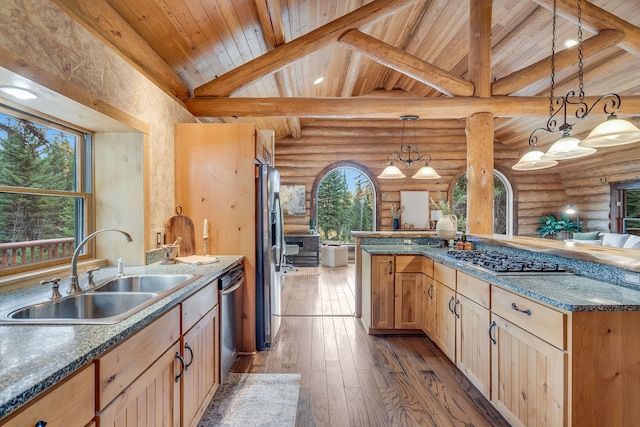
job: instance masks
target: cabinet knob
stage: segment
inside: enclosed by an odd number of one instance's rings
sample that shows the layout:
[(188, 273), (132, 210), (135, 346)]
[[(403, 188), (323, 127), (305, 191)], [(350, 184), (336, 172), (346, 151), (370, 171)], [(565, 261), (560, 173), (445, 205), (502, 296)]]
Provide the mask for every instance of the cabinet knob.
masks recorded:
[(46, 421), (38, 421), (35, 425), (34, 427), (45, 427), (47, 423)]
[(495, 346), (496, 343), (497, 345), (497, 341), (492, 334), (492, 330), (497, 326), (497, 323), (494, 321), (491, 322), (489, 329), (489, 337)]
[(532, 313), (530, 309), (522, 309), (518, 307), (517, 306), (515, 303), (512, 303), (511, 308), (512, 306), (512, 309), (521, 313), (523, 313), (529, 316), (531, 316)]
[(187, 342), (185, 342), (185, 349), (189, 351), (190, 355), (190, 361), (185, 366), (185, 372), (190, 367), (193, 362), (194, 356), (193, 350)]
[(389, 274), (392, 275), (393, 273), (393, 261), (390, 260), (389, 263)]
[(178, 382), (185, 370), (185, 364), (184, 360), (180, 354), (179, 352), (176, 352), (175, 358), (176, 358), (180, 361), (181, 367), (180, 372), (175, 378), (175, 382)]

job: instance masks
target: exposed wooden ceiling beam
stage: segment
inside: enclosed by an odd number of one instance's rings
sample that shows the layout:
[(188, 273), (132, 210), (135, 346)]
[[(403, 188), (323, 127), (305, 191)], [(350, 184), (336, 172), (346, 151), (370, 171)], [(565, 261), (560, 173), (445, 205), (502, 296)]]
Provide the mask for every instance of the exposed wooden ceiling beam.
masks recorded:
[(229, 96), (236, 90), (256, 80), (281, 69), (292, 62), (336, 41), (345, 32), (375, 21), (416, 2), (418, 0), (375, 0), (362, 7), (314, 30), (304, 35), (244, 64), (195, 89), (195, 96)]
[[(595, 33), (599, 32), (606, 29), (616, 29), (621, 31), (626, 35), (618, 46), (640, 58), (640, 28), (639, 28), (585, 0), (581, 2), (582, 20), (584, 27)], [(575, 0), (557, 0), (557, 6), (558, 14), (566, 19), (577, 23), (577, 6)], [(535, 2), (551, 10), (553, 7), (553, 0), (532, 0)]]
[[(549, 110), (548, 97), (495, 96), (488, 98), (464, 97), (446, 97), (432, 98), (410, 97), (363, 97), (346, 98), (337, 97), (327, 98), (232, 98), (204, 97), (185, 100), (187, 107), (192, 114), (201, 117), (222, 117), (226, 116), (265, 117), (295, 116), (314, 118), (360, 118), (397, 119), (408, 112), (424, 117), (437, 119), (444, 118), (464, 118), (478, 112), (491, 112), (496, 117), (548, 116)], [(636, 114), (640, 109), (640, 96), (625, 96), (623, 105), (619, 111), (619, 115)], [(597, 100), (598, 96), (586, 96), (585, 102), (592, 104)], [(604, 115), (604, 112), (595, 111), (590, 115)]]
[(445, 94), (453, 96), (471, 96), (474, 92), (474, 84), (460, 78), (413, 55), (407, 53), (393, 46), (376, 39), (357, 30), (350, 30), (339, 39), (340, 43), (365, 55), (386, 66), (428, 85)]
[[(268, 46), (275, 48), (286, 43), (282, 21), (280, 4), (279, 0), (255, 0), (262, 29), (265, 36), (265, 40)], [(299, 95), (294, 93), (293, 85), (291, 84), (291, 80), (286, 68), (278, 71), (274, 74), (277, 88), (280, 96), (291, 97)], [(289, 132), (295, 138), (299, 138), (301, 134), (301, 128), (300, 121), (298, 117), (291, 116), (287, 118), (289, 126)]]
[(491, 96), (491, 58), (492, 0), (469, 0), (470, 6), (469, 36), (470, 42), (468, 60), (469, 79), (474, 83), (475, 89), (474, 96), (487, 97)]
[(175, 97), (182, 99), (189, 96), (189, 89), (173, 70), (121, 16), (104, 0), (54, 0), (58, 5), (83, 26), (102, 40), (108, 45), (112, 46), (117, 53), (166, 92)]
[[(492, 93), (495, 95), (508, 95), (528, 86), (540, 80), (549, 76), (551, 65), (551, 55), (529, 66), (519, 70), (493, 82), (492, 87)], [(597, 53), (607, 48), (617, 44), (624, 38), (624, 33), (617, 30), (604, 30), (583, 42), (583, 55), (586, 57)], [(555, 54), (555, 71), (574, 66), (577, 56), (578, 45), (560, 51)]]

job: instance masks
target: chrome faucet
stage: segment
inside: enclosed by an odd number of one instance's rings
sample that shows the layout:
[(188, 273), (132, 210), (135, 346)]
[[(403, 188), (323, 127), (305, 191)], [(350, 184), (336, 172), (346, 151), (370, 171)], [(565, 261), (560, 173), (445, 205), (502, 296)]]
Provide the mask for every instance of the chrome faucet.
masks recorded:
[(118, 232), (124, 234), (128, 242), (132, 242), (131, 236), (126, 232), (120, 230), (114, 229), (103, 229), (94, 232), (89, 235), (82, 240), (78, 245), (73, 254), (71, 264), (71, 269), (70, 284), (66, 294), (70, 295), (77, 294), (83, 292), (78, 283), (77, 266), (78, 258), (81, 250), (88, 241), (98, 234), (104, 232), (109, 231), (113, 231)]

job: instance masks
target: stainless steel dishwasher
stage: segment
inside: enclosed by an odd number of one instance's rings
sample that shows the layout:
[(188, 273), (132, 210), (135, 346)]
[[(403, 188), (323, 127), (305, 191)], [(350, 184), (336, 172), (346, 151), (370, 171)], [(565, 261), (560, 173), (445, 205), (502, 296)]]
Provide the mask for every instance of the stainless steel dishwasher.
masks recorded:
[(244, 268), (241, 264), (233, 268), (222, 276), (219, 281), (220, 319), (220, 327), (221, 343), (220, 348), (221, 356), (221, 382), (225, 379), (235, 360), (238, 355), (238, 350), (242, 337), (242, 298), (244, 279)]

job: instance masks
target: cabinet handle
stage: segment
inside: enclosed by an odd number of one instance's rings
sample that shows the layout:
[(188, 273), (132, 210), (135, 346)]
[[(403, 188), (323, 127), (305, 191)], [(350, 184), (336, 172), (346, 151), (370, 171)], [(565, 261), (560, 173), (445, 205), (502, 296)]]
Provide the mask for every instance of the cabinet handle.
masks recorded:
[(457, 300), (454, 305), (453, 310), (453, 312), (458, 319), (460, 318), (460, 316), (457, 311), (456, 307), (461, 303), (459, 302), (461, 301)]
[(453, 313), (454, 312), (452, 307), (452, 303), (455, 299), (455, 298), (453, 295), (449, 301), (448, 306), (449, 310)]
[(428, 293), (427, 291), (429, 298), (433, 299), (432, 291), (434, 287), (432, 283), (428, 289)]
[(390, 260), (389, 263), (389, 274), (392, 275), (393, 273), (393, 261)]
[(184, 360), (180, 354), (179, 352), (176, 352), (175, 358), (179, 359), (181, 366), (180, 372), (175, 378), (175, 382), (178, 382), (180, 378), (183, 374), (185, 370), (185, 364)]
[(46, 421), (38, 421), (35, 425), (34, 427), (45, 427), (47, 423)]
[(190, 361), (185, 366), (185, 370), (186, 372), (193, 362), (194, 356), (193, 350), (192, 349), (186, 341), (185, 344), (185, 349), (189, 351), (190, 355)]
[(512, 303), (511, 308), (515, 310), (516, 311), (526, 314), (529, 316), (532, 314), (530, 309), (527, 309), (525, 310), (518, 307), (517, 306), (515, 303)]
[(498, 343), (492, 334), (492, 331), (497, 325), (495, 321), (492, 321), (489, 328), (489, 337), (493, 343), (494, 345)]

